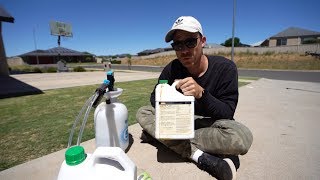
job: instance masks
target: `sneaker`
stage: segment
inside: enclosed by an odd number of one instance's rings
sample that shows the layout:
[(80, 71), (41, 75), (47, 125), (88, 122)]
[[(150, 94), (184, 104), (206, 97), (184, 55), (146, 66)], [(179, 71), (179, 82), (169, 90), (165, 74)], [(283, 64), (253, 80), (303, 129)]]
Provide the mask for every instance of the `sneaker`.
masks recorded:
[(231, 159), (231, 160), (233, 163), (237, 171), (239, 169), (240, 165), (240, 161), (239, 156), (233, 155), (224, 155), (223, 158), (227, 158)]
[(198, 167), (202, 170), (206, 171), (207, 172), (211, 175), (219, 180), (232, 180), (236, 179), (236, 169), (231, 159), (227, 158), (222, 159), (215, 156), (211, 155), (207, 153), (204, 153), (199, 157), (198, 162)]

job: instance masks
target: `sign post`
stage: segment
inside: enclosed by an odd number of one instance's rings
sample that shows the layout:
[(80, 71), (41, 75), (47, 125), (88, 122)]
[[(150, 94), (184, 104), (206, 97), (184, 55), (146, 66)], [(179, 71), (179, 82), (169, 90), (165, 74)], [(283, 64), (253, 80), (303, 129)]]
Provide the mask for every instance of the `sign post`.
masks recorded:
[[(55, 21), (51, 21), (50, 23), (50, 27), (51, 35), (58, 36), (58, 47), (60, 47), (60, 44), (61, 36), (66, 37), (73, 37), (72, 28), (73, 27), (69, 24), (61, 22)], [(58, 53), (58, 61), (60, 61), (60, 53)]]

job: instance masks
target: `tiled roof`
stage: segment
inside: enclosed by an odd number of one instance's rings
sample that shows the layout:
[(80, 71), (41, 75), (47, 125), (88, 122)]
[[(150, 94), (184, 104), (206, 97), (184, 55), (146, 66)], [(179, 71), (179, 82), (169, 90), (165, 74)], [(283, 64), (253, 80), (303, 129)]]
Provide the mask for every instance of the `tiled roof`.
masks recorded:
[(84, 53), (69, 49), (61, 47), (56, 47), (46, 50), (37, 50), (33, 51), (23, 54), (19, 55), (20, 57), (25, 56), (59, 56), (57, 55), (64, 56), (86, 56), (91, 55), (93, 54), (88, 54)]
[(289, 37), (293, 37), (310, 36), (320, 36), (320, 32), (313, 31), (305, 29), (295, 27), (292, 27), (288, 28), (286, 30), (282, 31), (279, 33), (270, 37), (270, 38), (274, 38)]

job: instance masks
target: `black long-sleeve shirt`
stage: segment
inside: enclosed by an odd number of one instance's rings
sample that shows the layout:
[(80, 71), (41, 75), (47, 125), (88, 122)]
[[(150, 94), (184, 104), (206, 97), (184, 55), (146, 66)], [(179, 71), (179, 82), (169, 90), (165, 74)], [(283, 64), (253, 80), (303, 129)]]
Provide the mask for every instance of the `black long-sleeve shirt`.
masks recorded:
[[(200, 99), (195, 99), (195, 115), (210, 117), (213, 119), (232, 119), (238, 102), (238, 75), (237, 68), (234, 62), (223, 57), (219, 56), (207, 56), (208, 60), (208, 68), (206, 72), (200, 77), (193, 77), (194, 79), (201, 87), (205, 89), (205, 92)], [(192, 77), (192, 76), (187, 70), (179, 61), (177, 58), (168, 64), (163, 70), (159, 77), (159, 80), (168, 80), (168, 84), (172, 84), (176, 79), (183, 79), (187, 77)], [(150, 101), (153, 107), (155, 106), (155, 88), (151, 94)]]

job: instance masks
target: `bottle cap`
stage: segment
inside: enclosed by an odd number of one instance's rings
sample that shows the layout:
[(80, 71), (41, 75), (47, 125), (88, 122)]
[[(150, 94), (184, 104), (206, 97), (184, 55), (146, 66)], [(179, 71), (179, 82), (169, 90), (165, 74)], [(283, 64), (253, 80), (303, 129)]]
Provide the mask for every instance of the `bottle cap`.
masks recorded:
[(109, 75), (113, 75), (113, 71), (111, 70), (110, 70), (105, 74)]
[(111, 82), (107, 79), (104, 79), (103, 84), (109, 85), (110, 83)]
[(84, 161), (86, 159), (86, 155), (83, 147), (81, 146), (72, 146), (74, 147), (70, 147), (65, 153), (65, 157), (66, 163), (67, 164), (71, 166), (77, 165)]
[(159, 84), (168, 84), (168, 80), (159, 80)]

